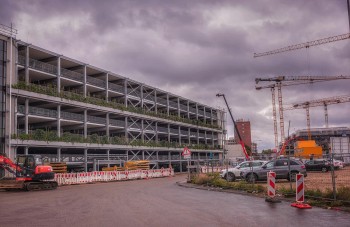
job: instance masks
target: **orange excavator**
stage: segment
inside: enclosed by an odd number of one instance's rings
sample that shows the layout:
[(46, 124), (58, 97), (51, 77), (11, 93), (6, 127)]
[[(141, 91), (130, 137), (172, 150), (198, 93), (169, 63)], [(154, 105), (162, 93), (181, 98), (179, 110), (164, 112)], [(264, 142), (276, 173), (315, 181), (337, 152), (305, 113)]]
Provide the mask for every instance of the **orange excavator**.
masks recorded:
[(45, 190), (56, 189), (58, 185), (56, 181), (54, 181), (54, 174), (53, 170), (51, 166), (46, 166), (42, 164), (42, 160), (40, 155), (17, 155), (17, 159), (16, 164), (4, 154), (0, 154), (0, 168), (7, 170), (7, 171), (15, 176), (11, 178), (6, 178), (0, 179), (0, 189), (11, 190), (17, 189), (21, 189), (29, 191), (34, 190)]

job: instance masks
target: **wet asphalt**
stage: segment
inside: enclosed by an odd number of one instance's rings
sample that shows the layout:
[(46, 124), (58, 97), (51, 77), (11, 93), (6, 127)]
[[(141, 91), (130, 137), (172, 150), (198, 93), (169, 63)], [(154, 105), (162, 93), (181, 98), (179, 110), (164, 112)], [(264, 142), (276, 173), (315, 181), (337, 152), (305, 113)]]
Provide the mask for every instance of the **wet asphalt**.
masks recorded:
[(60, 187), (54, 191), (8, 192), (0, 191), (0, 227), (15, 226), (96, 226), (100, 227), (111, 226), (186, 226), (192, 227), (199, 226), (282, 226), (304, 227), (309, 226), (318, 227), (325, 226), (350, 227), (350, 213), (313, 207), (308, 210), (301, 210), (291, 207), (289, 202), (284, 202), (272, 204), (265, 202), (263, 198), (244, 195), (179, 187), (175, 182), (185, 180), (185, 176), (175, 176), (177, 177), (154, 179), (66, 186)]

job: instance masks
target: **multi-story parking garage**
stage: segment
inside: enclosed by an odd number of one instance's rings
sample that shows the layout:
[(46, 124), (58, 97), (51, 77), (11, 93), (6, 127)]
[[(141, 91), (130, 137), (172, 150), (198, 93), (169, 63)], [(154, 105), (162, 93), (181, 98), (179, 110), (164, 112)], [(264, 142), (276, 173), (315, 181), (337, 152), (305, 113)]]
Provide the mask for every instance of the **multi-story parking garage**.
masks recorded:
[(217, 160), (221, 159), (222, 149), (224, 124), (222, 111), (116, 74), (18, 40), (4, 26), (0, 35), (1, 57), (1, 73), (2, 85), (7, 88), (2, 90), (2, 114), (1, 136), (3, 141), (2, 149), (11, 158), (15, 158), (16, 154), (41, 154), (46, 161), (53, 162), (66, 162), (72, 165), (82, 166), (86, 170), (92, 168), (93, 164), (111, 164), (129, 160), (150, 160), (154, 167), (168, 166), (170, 164), (179, 171), (183, 171), (186, 163), (181, 156), (184, 146), (188, 146), (192, 152), (192, 160)]

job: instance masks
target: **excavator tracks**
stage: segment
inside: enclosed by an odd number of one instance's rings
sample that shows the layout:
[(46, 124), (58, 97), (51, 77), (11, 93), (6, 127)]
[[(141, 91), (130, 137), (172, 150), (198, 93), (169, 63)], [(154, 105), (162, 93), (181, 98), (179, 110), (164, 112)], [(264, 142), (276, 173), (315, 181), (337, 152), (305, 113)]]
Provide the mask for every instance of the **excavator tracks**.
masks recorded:
[(52, 181), (48, 181), (46, 182), (25, 182), (24, 184), (24, 188), (26, 191), (43, 190), (52, 190), (57, 188), (58, 186), (57, 182)]

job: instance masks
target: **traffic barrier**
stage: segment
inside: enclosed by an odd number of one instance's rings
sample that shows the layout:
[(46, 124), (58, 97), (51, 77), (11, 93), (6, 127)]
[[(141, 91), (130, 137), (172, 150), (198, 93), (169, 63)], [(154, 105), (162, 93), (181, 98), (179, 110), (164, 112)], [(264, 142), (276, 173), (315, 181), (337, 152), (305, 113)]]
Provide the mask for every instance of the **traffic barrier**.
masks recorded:
[(128, 180), (143, 179), (163, 177), (171, 176), (175, 175), (173, 169), (165, 169), (161, 169), (151, 170), (141, 170), (119, 171), (97, 171), (91, 172), (69, 173), (56, 173), (54, 178), (58, 185), (87, 184), (85, 183), (100, 182), (104, 182), (117, 181)]
[(302, 174), (297, 174), (296, 177), (296, 202), (291, 204), (291, 206), (296, 207), (300, 209), (308, 209), (312, 208), (309, 204), (305, 204), (304, 201), (304, 175)]
[(266, 202), (271, 202), (275, 203), (277, 202), (281, 202), (281, 201), (275, 198), (276, 192), (275, 186), (276, 187), (275, 181), (276, 177), (276, 173), (272, 171), (271, 171), (267, 173), (267, 197), (265, 199)]

